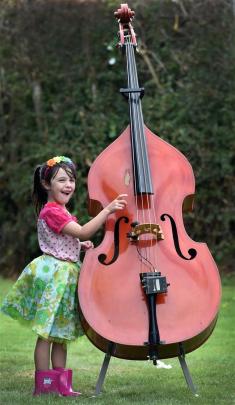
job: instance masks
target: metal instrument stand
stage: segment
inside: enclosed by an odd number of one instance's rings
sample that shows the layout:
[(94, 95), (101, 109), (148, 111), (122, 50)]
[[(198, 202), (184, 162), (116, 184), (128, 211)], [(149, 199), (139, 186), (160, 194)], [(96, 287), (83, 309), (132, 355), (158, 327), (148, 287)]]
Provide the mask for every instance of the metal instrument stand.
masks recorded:
[[(96, 385), (95, 391), (95, 395), (99, 395), (101, 392), (102, 388), (106, 375), (109, 364), (111, 357), (115, 350), (116, 345), (112, 342), (109, 342), (109, 344), (107, 352), (105, 355), (99, 375)], [(179, 347), (180, 353), (178, 357), (186, 382), (188, 387), (195, 396), (198, 396), (196, 388), (194, 384), (193, 383), (189, 370), (185, 359), (185, 355), (182, 343), (179, 343)]]
[(111, 357), (112, 354), (114, 353), (116, 345), (112, 342), (109, 342), (107, 353), (105, 355), (103, 362), (98, 379), (96, 385), (95, 391), (95, 395), (99, 395), (101, 392), (101, 391), (104, 381), (107, 371)]
[(180, 353), (178, 357), (184, 376), (188, 387), (195, 396), (198, 396), (196, 389), (196, 388), (193, 383), (188, 367), (185, 358), (185, 354), (184, 350), (183, 345), (184, 344), (180, 343), (179, 344)]

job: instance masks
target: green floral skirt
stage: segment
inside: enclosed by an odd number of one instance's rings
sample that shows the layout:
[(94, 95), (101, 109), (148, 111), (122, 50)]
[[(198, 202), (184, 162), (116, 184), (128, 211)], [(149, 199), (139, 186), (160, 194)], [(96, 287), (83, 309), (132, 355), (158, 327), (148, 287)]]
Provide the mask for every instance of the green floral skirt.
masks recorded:
[(79, 319), (77, 289), (78, 276), (80, 269), (80, 265), (76, 263), (63, 261), (48, 255), (42, 255), (34, 260), (25, 268), (13, 287), (5, 298), (1, 307), (1, 311), (14, 319), (21, 320), (32, 325), (32, 329), (42, 338), (61, 343), (68, 343), (83, 334)]

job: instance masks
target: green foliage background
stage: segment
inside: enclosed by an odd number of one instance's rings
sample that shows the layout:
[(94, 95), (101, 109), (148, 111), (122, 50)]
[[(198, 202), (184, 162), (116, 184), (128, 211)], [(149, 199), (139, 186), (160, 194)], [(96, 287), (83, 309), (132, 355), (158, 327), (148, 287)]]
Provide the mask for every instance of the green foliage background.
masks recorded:
[[(88, 219), (86, 178), (91, 164), (95, 157), (119, 135), (128, 123), (128, 109), (118, 92), (126, 83), (125, 69), (121, 52), (116, 48), (118, 27), (112, 13), (120, 6), (119, 2), (108, 0), (98, 1), (34, 0), (1, 0), (0, 17), (0, 132), (1, 136), (0, 173), (0, 186), (1, 190), (0, 211), (1, 228), (0, 237), (1, 248), (0, 269), (2, 274), (12, 276), (19, 273), (27, 262), (38, 254), (35, 216), (31, 202), (31, 190), (34, 167), (55, 155), (69, 155), (78, 165), (78, 188), (71, 208), (82, 224)], [(232, 2), (228, 0), (189, 0), (174, 2), (170, 0), (147, 0), (143, 1), (129, 1), (129, 6), (136, 10), (135, 30), (138, 35), (139, 52), (137, 59), (140, 81), (145, 88), (143, 107), (145, 122), (150, 129), (183, 152), (193, 167), (196, 179), (196, 201), (194, 214), (189, 214), (185, 220), (188, 233), (193, 239), (207, 242), (222, 272), (233, 269), (234, 243), (233, 234), (235, 226), (234, 211), (234, 189), (235, 77), (235, 50), (234, 25), (235, 17), (232, 12)]]

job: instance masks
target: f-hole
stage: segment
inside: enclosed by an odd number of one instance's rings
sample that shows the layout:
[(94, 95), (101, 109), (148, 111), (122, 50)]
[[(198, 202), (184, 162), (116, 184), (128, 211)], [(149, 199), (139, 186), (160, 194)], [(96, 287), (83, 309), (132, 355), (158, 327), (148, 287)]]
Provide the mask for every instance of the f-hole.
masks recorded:
[(185, 260), (191, 260), (195, 258), (197, 254), (197, 252), (194, 248), (190, 248), (188, 251), (189, 257), (184, 256), (180, 248), (178, 234), (176, 225), (174, 220), (172, 216), (171, 218), (171, 215), (164, 213), (166, 214), (162, 214), (160, 218), (161, 218), (162, 221), (165, 221), (166, 216), (167, 217), (169, 218), (171, 223), (172, 231), (173, 236), (174, 244), (176, 251), (179, 256), (180, 257)]
[(106, 262), (107, 256), (107, 255), (103, 253), (98, 256), (98, 259), (100, 263), (107, 266), (113, 264), (117, 259), (119, 255), (119, 235), (120, 223), (122, 220), (126, 223), (130, 222), (129, 221), (129, 219), (127, 217), (123, 216), (121, 217), (119, 217), (115, 224), (114, 231), (114, 252), (113, 256), (110, 261)]

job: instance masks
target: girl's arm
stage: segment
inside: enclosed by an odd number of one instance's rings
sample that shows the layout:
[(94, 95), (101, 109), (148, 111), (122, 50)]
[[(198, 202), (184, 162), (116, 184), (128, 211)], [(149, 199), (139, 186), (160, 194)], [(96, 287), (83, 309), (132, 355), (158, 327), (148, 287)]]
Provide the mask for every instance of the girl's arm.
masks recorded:
[(95, 217), (89, 221), (89, 222), (82, 226), (73, 221), (70, 222), (63, 227), (62, 233), (72, 236), (81, 240), (86, 240), (90, 238), (94, 234), (98, 231), (98, 230), (104, 223), (109, 215), (117, 210), (121, 210), (126, 207), (127, 201), (123, 198), (127, 196), (126, 194), (121, 194), (106, 207)]

